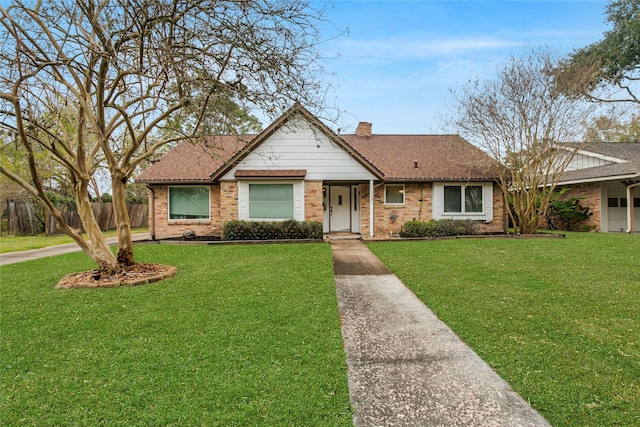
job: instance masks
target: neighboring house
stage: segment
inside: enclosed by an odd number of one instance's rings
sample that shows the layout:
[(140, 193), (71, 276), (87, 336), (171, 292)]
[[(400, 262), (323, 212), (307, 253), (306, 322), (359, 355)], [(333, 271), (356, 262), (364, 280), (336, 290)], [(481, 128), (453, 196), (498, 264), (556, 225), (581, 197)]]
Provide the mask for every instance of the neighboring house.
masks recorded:
[(503, 195), (496, 183), (496, 164), (482, 151), (456, 135), (373, 135), (370, 123), (361, 123), (354, 135), (338, 135), (300, 105), (295, 105), (257, 136), (217, 136), (195, 142), (182, 142), (137, 177), (136, 182), (146, 183), (150, 190), (150, 227), (153, 238), (175, 237), (192, 230), (198, 235), (221, 235), (223, 222), (231, 220), (308, 220), (322, 222), (325, 233), (341, 232), (360, 234), (366, 238), (383, 237), (398, 233), (405, 221), (449, 218), (478, 220), (482, 232), (504, 232), (506, 225)]
[(581, 204), (588, 207), (593, 214), (583, 225), (590, 226), (596, 231), (609, 232), (640, 232), (640, 143), (591, 143), (581, 147), (559, 180), (558, 184), (559, 188), (566, 187), (570, 188), (567, 196), (585, 197)]

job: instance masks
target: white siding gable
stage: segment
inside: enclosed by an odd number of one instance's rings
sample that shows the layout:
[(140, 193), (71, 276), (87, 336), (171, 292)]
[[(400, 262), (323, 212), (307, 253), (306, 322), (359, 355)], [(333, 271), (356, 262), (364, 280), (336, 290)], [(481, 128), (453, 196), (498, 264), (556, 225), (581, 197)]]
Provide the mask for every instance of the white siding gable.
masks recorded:
[(602, 166), (609, 164), (616, 163), (612, 159), (597, 155), (591, 155), (583, 153), (577, 153), (568, 165), (565, 171), (570, 171), (584, 169), (593, 167)]
[(235, 180), (234, 175), (237, 170), (281, 170), (304, 169), (308, 172), (304, 180), (368, 180), (376, 178), (347, 152), (331, 141), (328, 137), (304, 120), (292, 120), (283, 126), (259, 145), (253, 152), (248, 155), (238, 164), (221, 177), (221, 180)]

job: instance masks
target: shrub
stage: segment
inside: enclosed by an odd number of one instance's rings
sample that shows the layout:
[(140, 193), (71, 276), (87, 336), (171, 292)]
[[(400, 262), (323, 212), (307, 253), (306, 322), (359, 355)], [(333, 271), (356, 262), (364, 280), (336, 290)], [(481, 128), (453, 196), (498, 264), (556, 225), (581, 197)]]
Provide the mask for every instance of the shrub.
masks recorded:
[(400, 233), (401, 237), (441, 237), (463, 235), (471, 235), (478, 234), (479, 230), (478, 224), (470, 220), (461, 220), (444, 219), (440, 220), (430, 220), (429, 222), (417, 221), (409, 221), (404, 224)]
[(400, 233), (401, 237), (413, 238), (416, 237), (425, 237), (431, 234), (430, 230), (433, 221), (428, 222), (420, 221), (408, 221), (403, 224), (402, 228)]
[(223, 223), (222, 240), (267, 240), (290, 239), (322, 239), (322, 223), (313, 221), (301, 221), (289, 220), (281, 222), (257, 221), (245, 221), (236, 220)]
[(559, 198), (567, 191), (561, 191), (551, 202), (545, 215), (547, 222), (549, 228), (553, 230), (557, 229), (566, 230), (580, 230), (579, 224), (592, 216), (592, 212), (589, 212), (589, 207), (581, 206), (580, 201), (585, 199), (585, 197), (572, 197), (562, 200)]

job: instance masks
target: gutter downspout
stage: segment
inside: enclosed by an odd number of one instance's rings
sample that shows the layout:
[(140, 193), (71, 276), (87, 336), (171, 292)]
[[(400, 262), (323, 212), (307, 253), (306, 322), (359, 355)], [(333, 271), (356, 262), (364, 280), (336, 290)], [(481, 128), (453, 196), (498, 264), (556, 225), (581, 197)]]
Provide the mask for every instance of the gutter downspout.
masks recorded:
[(640, 182), (628, 185), (627, 185), (626, 189), (627, 205), (627, 228), (626, 233), (634, 233), (634, 204), (633, 191), (635, 187), (640, 187)]
[(369, 235), (371, 238), (374, 237), (374, 181), (370, 179), (369, 184)]
[(155, 192), (153, 188), (149, 185), (147, 183), (147, 188), (148, 188), (151, 194), (150, 207), (151, 212), (150, 213), (150, 226), (151, 240), (154, 241), (156, 240), (155, 235)]

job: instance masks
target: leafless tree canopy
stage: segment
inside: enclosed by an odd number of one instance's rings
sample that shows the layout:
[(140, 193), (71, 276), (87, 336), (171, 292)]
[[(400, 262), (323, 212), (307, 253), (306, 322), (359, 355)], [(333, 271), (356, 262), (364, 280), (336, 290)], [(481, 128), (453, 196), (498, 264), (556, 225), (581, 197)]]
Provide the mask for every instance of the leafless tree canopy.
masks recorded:
[[(112, 178), (112, 190), (121, 240), (120, 248), (131, 252), (128, 219), (118, 204), (124, 202), (124, 183), (132, 177), (138, 165), (165, 144), (218, 131), (232, 129), (240, 112), (261, 111), (275, 116), (297, 101), (312, 109), (321, 109), (325, 90), (321, 78), (321, 62), (316, 48), (320, 38), (316, 29), (323, 15), (301, 0), (224, 1), (220, 0), (93, 0), (87, 1), (52, 0), (48, 1), (18, 1), (0, 10), (0, 128), (10, 134), (28, 153), (37, 145), (46, 149), (69, 171), (77, 200), (85, 197), (87, 186), (99, 162), (106, 162)], [(32, 183), (21, 181), (22, 185), (51, 209), (39, 184), (38, 166), (31, 155)], [(113, 265), (112, 259), (98, 261)], [(86, 221), (91, 222), (90, 213), (86, 212)]]
[(459, 93), (453, 93), (456, 109), (451, 124), (468, 139), (486, 151), (504, 166), (500, 182), (505, 197), (511, 201), (513, 209), (509, 212), (518, 232), (530, 233), (538, 229), (538, 220), (545, 211), (558, 178), (573, 157), (572, 151), (556, 150), (558, 144), (582, 140), (583, 124), (595, 106), (565, 95), (555, 86), (553, 74), (556, 64), (552, 54), (546, 51), (532, 51), (520, 57), (512, 57), (509, 63), (500, 70), (496, 79), (472, 83)]

